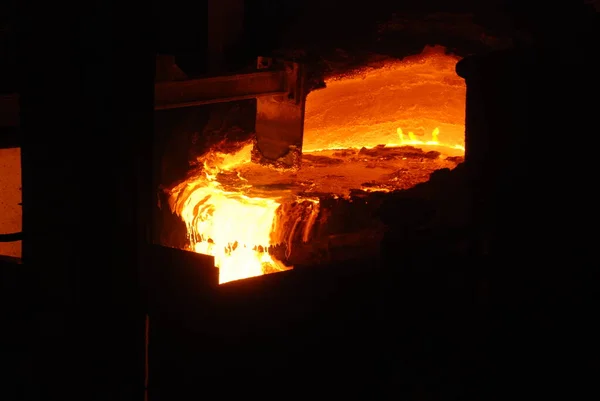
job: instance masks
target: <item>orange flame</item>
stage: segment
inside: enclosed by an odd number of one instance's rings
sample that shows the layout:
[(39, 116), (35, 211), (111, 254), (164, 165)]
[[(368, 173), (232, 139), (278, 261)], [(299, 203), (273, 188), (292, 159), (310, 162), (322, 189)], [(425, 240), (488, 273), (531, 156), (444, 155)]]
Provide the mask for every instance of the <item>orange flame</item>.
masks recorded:
[[(459, 58), (445, 54), (442, 47), (427, 48), (420, 55), (385, 64), (357, 75), (327, 81), (327, 88), (312, 92), (307, 98), (303, 147), (305, 153), (329, 149), (372, 148), (379, 145), (394, 146), (438, 146), (459, 153), (464, 153), (464, 131), (465, 85), (453, 69)], [(309, 214), (290, 217), (291, 232), (285, 233), (279, 226), (283, 200), (276, 197), (253, 197), (246, 195), (251, 185), (236, 169), (251, 161), (252, 144), (247, 144), (238, 152), (226, 154), (211, 150), (199, 160), (203, 165), (201, 173), (172, 189), (170, 200), (171, 209), (178, 213), (187, 226), (191, 250), (215, 256), (215, 264), (220, 270), (220, 283), (290, 269), (268, 252), (274, 244), (286, 243), (288, 257), (295, 231), (302, 230), (301, 237), (303, 242), (309, 241), (309, 234), (319, 212), (319, 200), (308, 199), (312, 204)], [(246, 187), (228, 191), (219, 181), (219, 175), (225, 172), (235, 172)], [(389, 190), (384, 188), (373, 187), (367, 190)]]
[(413, 132), (408, 132), (408, 141), (406, 138), (401, 128), (397, 128), (397, 132), (399, 140), (399, 144), (387, 144), (387, 146), (403, 146), (407, 145), (416, 146), (443, 146), (452, 149), (462, 150), (464, 152), (465, 149), (463, 145), (445, 145), (439, 141), (439, 137), (440, 131), (438, 127), (435, 127), (432, 132), (430, 140), (423, 140), (417, 139)]
[(269, 248), (272, 244), (271, 233), (276, 230), (275, 223), (276, 210), (281, 206), (275, 199), (253, 198), (238, 192), (226, 192), (217, 180), (218, 174), (250, 161), (251, 143), (235, 154), (225, 154), (217, 152), (210, 152), (203, 158), (204, 174), (193, 178), (173, 189), (170, 200), (172, 209), (176, 211), (187, 225), (191, 249), (199, 253), (215, 256), (215, 266), (219, 268), (219, 282), (223, 283), (244, 278), (262, 275), (266, 271), (280, 271), (290, 269), (269, 254)]

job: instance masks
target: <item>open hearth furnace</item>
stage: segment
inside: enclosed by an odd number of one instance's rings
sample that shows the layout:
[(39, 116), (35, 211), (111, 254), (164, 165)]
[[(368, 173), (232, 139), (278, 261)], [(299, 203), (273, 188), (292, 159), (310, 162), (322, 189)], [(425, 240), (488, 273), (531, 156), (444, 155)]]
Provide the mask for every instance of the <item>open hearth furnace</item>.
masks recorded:
[(18, 107), (0, 110), (11, 118), (0, 134), (0, 147), (21, 147), (23, 229), (0, 231), (0, 241), (23, 242), (22, 261), (0, 257), (7, 352), (2, 353), (9, 375), (5, 388), (18, 399), (182, 400), (219, 396), (224, 399), (505, 400), (526, 392), (532, 400), (563, 391), (568, 399), (594, 382), (593, 284), (598, 281), (594, 261), (595, 157), (577, 141), (597, 126), (597, 42), (600, 13), (556, 4), (512, 1), (371, 0), (368, 4), (326, 0), (217, 0), (181, 2), (123, 3), (116, 11), (97, 3), (68, 15), (51, 3), (45, 8), (20, 7), (24, 17), (0, 23), (0, 45), (9, 30), (19, 44), (15, 74), (0, 74), (0, 85)]
[[(426, 195), (414, 187), (427, 182), (435, 171), (450, 171), (463, 161), (465, 148), (464, 135), (465, 83), (454, 71), (459, 58), (440, 46), (427, 46), (421, 53), (398, 59), (380, 57), (340, 75), (324, 77), (324, 87), (314, 89), (307, 81), (304, 65), (259, 58), (257, 70), (237, 75), (188, 80), (170, 59), (162, 59), (158, 70), (170, 72), (156, 84), (156, 126), (161, 164), (158, 170), (160, 192), (156, 217), (158, 229), (154, 240), (160, 244), (213, 256), (220, 283), (296, 268), (324, 265), (349, 260), (367, 260), (380, 258), (380, 244), (389, 224), (382, 214), (392, 199), (400, 207), (406, 207), (396, 200), (411, 198), (417, 205)], [(415, 215), (421, 214), (419, 224), (404, 229), (417, 231), (442, 214), (409, 206), (403, 212), (414, 216), (406, 222), (414, 225)], [(459, 222), (445, 221), (444, 230), (464, 223), (458, 215)]]

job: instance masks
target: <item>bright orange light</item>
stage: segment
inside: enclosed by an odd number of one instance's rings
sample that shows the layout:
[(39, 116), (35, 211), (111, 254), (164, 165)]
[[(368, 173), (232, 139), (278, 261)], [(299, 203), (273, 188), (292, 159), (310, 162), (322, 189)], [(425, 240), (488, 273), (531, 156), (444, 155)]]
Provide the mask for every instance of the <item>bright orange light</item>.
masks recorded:
[[(333, 149), (372, 148), (382, 145), (389, 147), (409, 145), (417, 147), (437, 147), (454, 155), (464, 154), (465, 83), (456, 74), (454, 68), (458, 58), (445, 53), (442, 47), (427, 47), (422, 54), (399, 61), (387, 62), (375, 69), (364, 70), (359, 74), (326, 81), (327, 88), (311, 92), (307, 98), (303, 152), (329, 151)], [(307, 214), (285, 216), (284, 200), (279, 195), (257, 197), (250, 195), (253, 183), (269, 174), (264, 167), (252, 167), (251, 160), (252, 143), (248, 143), (237, 152), (228, 155), (211, 148), (199, 161), (204, 167), (195, 176), (171, 190), (170, 207), (186, 222), (191, 249), (197, 252), (214, 256), (216, 265), (220, 270), (220, 283), (290, 269), (271, 255), (270, 250), (274, 245), (286, 244), (286, 257), (290, 250), (294, 233), (302, 230), (302, 242), (309, 242), (309, 233), (319, 214), (319, 200), (296, 197), (296, 201), (310, 201), (310, 210)], [(238, 180), (234, 189), (218, 180), (226, 175), (231, 179), (232, 173)], [(316, 176), (310, 168), (299, 173), (297, 178), (305, 181)], [(380, 186), (376, 183), (363, 190), (369, 191), (390, 191), (389, 187)], [(353, 155), (355, 161), (350, 174), (358, 178), (362, 173)], [(321, 168), (332, 170), (326, 177), (341, 173), (336, 164)], [(366, 176), (372, 177), (359, 182), (370, 181), (377, 170), (371, 168)], [(275, 181), (280, 180), (282, 172), (274, 172)], [(286, 222), (289, 232), (284, 232), (282, 220)]]
[(203, 157), (204, 173), (172, 189), (171, 206), (181, 217), (188, 227), (191, 248), (196, 252), (215, 256), (215, 264), (220, 270), (219, 279), (220, 283), (261, 275), (266, 271), (280, 271), (290, 269), (280, 262), (272, 258), (268, 251), (271, 244), (271, 234), (275, 229), (275, 220), (276, 212), (280, 205), (276, 200), (249, 197), (240, 192), (226, 192), (217, 180), (218, 174), (250, 161), (251, 143), (235, 154), (225, 154), (217, 152), (210, 152)]
[(458, 57), (446, 54), (443, 46), (425, 47), (421, 54), (400, 60), (383, 62), (378, 66), (347, 77), (328, 79), (325, 88), (311, 92), (307, 97), (303, 146), (303, 153), (326, 149), (370, 148), (384, 144), (388, 146), (421, 145), (442, 146), (464, 151), (464, 127), (466, 92), (465, 81), (456, 75), (455, 68)]

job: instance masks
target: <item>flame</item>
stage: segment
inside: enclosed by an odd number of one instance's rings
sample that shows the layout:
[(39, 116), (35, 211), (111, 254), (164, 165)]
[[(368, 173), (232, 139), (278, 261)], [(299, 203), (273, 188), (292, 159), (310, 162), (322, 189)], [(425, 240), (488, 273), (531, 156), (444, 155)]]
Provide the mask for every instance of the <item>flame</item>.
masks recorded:
[[(459, 58), (445, 54), (444, 48), (427, 46), (422, 54), (399, 61), (389, 62), (361, 73), (327, 81), (326, 88), (309, 93), (306, 106), (303, 149), (305, 153), (329, 150), (384, 146), (435, 146), (460, 154), (464, 153), (465, 83), (456, 74), (454, 68)], [(222, 283), (291, 268), (275, 258), (271, 251), (275, 245), (286, 244), (285, 256), (289, 257), (294, 239), (309, 243), (311, 230), (319, 214), (319, 199), (295, 199), (291, 202), (276, 196), (250, 196), (252, 184), (240, 171), (251, 162), (252, 143), (246, 143), (238, 152), (224, 153), (212, 148), (198, 160), (202, 167), (195, 175), (171, 190), (170, 206), (186, 223), (191, 250), (214, 256), (216, 265), (220, 270), (218, 282)], [(237, 178), (236, 187), (224, 185), (223, 176), (231, 177), (233, 172)], [(363, 190), (386, 192), (391, 190), (375, 184)], [(305, 204), (305, 208), (298, 209), (297, 204)]]
[(202, 158), (203, 169), (202, 174), (179, 185), (171, 191), (171, 208), (176, 211), (187, 225), (190, 248), (196, 252), (214, 256), (215, 266), (219, 268), (219, 284), (235, 280), (261, 275), (268, 271), (282, 271), (290, 268), (273, 258), (268, 252), (272, 243), (272, 233), (276, 231), (275, 222), (276, 213), (281, 204), (274, 199), (267, 199), (247, 196), (240, 192), (226, 191), (217, 180), (220, 173), (230, 171), (236, 167), (249, 162), (252, 143), (235, 153), (227, 154), (212, 151)]
[(385, 146), (404, 146), (408, 145), (415, 146), (441, 146), (446, 147), (452, 149), (462, 150), (464, 152), (465, 149), (463, 145), (446, 145), (439, 141), (440, 129), (437, 127), (432, 130), (430, 140), (424, 140), (418, 139), (413, 132), (408, 132), (408, 141), (404, 134), (402, 129), (399, 127), (396, 131), (398, 135), (399, 140), (399, 144), (388, 144)]

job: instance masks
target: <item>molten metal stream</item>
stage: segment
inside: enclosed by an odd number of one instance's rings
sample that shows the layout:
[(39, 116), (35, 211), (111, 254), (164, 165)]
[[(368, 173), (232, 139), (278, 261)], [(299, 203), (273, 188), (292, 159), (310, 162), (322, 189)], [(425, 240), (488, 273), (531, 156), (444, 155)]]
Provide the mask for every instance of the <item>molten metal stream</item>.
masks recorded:
[[(355, 75), (326, 81), (327, 88), (310, 93), (307, 99), (303, 153), (312, 153), (327, 149), (372, 148), (380, 145), (434, 147), (464, 154), (464, 131), (465, 85), (453, 70), (459, 58), (445, 54), (442, 47), (425, 48), (422, 54), (399, 61), (388, 62)], [(253, 187), (236, 169), (251, 162), (251, 144), (247, 144), (239, 151), (232, 154), (224, 154), (212, 149), (201, 158), (204, 167), (201, 172), (171, 190), (170, 206), (187, 225), (191, 250), (215, 256), (215, 264), (220, 270), (220, 283), (291, 269), (268, 252), (271, 247), (285, 241), (277, 216), (283, 201), (282, 194), (265, 197), (249, 196), (247, 190)], [(304, 222), (296, 221), (293, 225), (293, 230), (302, 223), (304, 242), (309, 241), (310, 230), (318, 215), (318, 200), (306, 199), (316, 204)], [(237, 172), (239, 180), (245, 184), (234, 191), (228, 190), (219, 181), (219, 173)]]
[(217, 180), (218, 172), (229, 171), (242, 164), (249, 163), (252, 144), (248, 144), (235, 154), (225, 154), (213, 151), (205, 155), (203, 174), (191, 179), (172, 190), (170, 207), (179, 214), (187, 226), (191, 249), (199, 253), (215, 256), (215, 265), (220, 269), (219, 278), (220, 283), (261, 275), (268, 271), (282, 271), (291, 268), (272, 258), (268, 251), (272, 241), (272, 234), (276, 229), (274, 225), (276, 212), (280, 205), (275, 199), (249, 197), (240, 192), (226, 192)]

